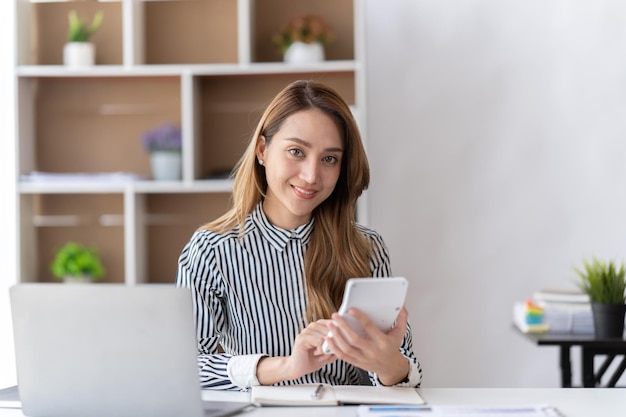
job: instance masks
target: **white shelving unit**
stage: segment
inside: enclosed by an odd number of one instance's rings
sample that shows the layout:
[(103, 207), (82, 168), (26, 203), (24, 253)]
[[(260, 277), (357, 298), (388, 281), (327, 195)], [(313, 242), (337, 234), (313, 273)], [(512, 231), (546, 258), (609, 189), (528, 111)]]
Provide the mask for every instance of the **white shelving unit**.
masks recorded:
[[(131, 284), (174, 281), (177, 256), (194, 229), (224, 212), (228, 206), (232, 182), (224, 177), (242, 153), (263, 108), (280, 88), (297, 78), (315, 78), (333, 85), (349, 102), (362, 121), (365, 115), (362, 33), (359, 0), (292, 0), (171, 0), (53, 1), (17, 0), (18, 171), (21, 177), (33, 172), (125, 172), (149, 177), (148, 154), (140, 148), (140, 133), (157, 124), (172, 121), (180, 124), (183, 132), (183, 181), (169, 182), (141, 181), (19, 182), (19, 275), (21, 281), (53, 281), (47, 267), (56, 249), (70, 239), (99, 247), (108, 272), (105, 281)], [(336, 41), (327, 48), (327, 61), (316, 65), (292, 66), (284, 64), (271, 47), (271, 31), (295, 14), (316, 13), (328, 20), (336, 33)], [(98, 10), (105, 10), (104, 23), (94, 36), (97, 66), (83, 69), (68, 69), (60, 63), (69, 9), (74, 9), (87, 20)], [(365, 221), (365, 207), (361, 203), (359, 215)], [(163, 43), (170, 38), (178, 45)]]

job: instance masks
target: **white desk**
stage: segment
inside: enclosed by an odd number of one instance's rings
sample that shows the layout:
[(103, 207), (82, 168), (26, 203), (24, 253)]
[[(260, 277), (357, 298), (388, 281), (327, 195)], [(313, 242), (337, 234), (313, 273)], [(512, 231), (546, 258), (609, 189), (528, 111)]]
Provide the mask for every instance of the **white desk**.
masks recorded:
[[(581, 389), (566, 388), (544, 389), (490, 388), (424, 388), (419, 391), (424, 399), (431, 405), (475, 405), (498, 406), (510, 405), (514, 406), (527, 405), (549, 404), (555, 406), (567, 417), (626, 417), (626, 389), (614, 388), (595, 388)], [(320, 416), (329, 417), (352, 417), (356, 415), (356, 407), (272, 407), (258, 408), (240, 415), (247, 417), (316, 417)], [(246, 393), (205, 391), (202, 396), (216, 400), (247, 401), (250, 396)], [(0, 417), (24, 417), (20, 410), (0, 409)]]

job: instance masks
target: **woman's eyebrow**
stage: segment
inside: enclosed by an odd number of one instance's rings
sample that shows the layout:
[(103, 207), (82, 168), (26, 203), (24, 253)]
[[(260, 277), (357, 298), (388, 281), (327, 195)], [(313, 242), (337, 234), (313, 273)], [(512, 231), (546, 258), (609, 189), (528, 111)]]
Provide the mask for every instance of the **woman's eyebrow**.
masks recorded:
[[(301, 145), (307, 148), (311, 148), (313, 147), (311, 143), (302, 139), (296, 137), (292, 137), (290, 138), (286, 138), (284, 139)], [(328, 152), (343, 152), (343, 149), (339, 147), (330, 147), (332, 148), (327, 148), (323, 151)]]

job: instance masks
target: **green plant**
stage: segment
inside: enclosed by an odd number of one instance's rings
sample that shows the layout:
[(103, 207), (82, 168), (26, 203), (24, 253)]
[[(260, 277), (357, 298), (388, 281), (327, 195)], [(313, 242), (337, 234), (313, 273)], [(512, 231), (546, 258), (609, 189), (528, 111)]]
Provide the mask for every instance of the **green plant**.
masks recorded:
[(51, 265), (51, 271), (55, 277), (62, 279), (68, 276), (74, 276), (76, 277), (86, 275), (96, 280), (104, 275), (105, 270), (100, 260), (97, 250), (74, 242), (68, 242), (62, 248), (58, 250)]
[(303, 15), (301, 16), (296, 16), (281, 28), (280, 32), (273, 37), (273, 41), (280, 51), (284, 53), (291, 44), (298, 41), (305, 43), (311, 43), (318, 42), (325, 46), (332, 41), (334, 37), (331, 27), (320, 17), (315, 15)]
[(96, 13), (89, 27), (87, 27), (86, 23), (80, 20), (76, 11), (75, 10), (71, 10), (68, 15), (69, 21), (68, 42), (88, 42), (91, 36), (100, 27), (104, 15), (102, 11)]
[(626, 272), (623, 264), (617, 269), (616, 265), (611, 261), (607, 262), (594, 258), (591, 262), (587, 261), (583, 262), (584, 269), (575, 268), (576, 273), (580, 276), (579, 288), (588, 295), (592, 303), (613, 304), (626, 304), (626, 298), (625, 292), (626, 288)]

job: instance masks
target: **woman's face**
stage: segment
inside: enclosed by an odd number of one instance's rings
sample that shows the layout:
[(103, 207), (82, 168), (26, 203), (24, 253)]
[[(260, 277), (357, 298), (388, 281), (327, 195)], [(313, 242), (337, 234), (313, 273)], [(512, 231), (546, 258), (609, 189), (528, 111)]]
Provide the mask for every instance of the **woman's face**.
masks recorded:
[(308, 222), (314, 209), (331, 195), (339, 178), (343, 153), (343, 143), (339, 128), (333, 118), (316, 109), (309, 109), (295, 113), (286, 119), (280, 129), (274, 136), (269, 145), (265, 142), (265, 138), (261, 137), (257, 149), (257, 157), (264, 163), (268, 187), (263, 207), (268, 218), (274, 225), (289, 230)]

